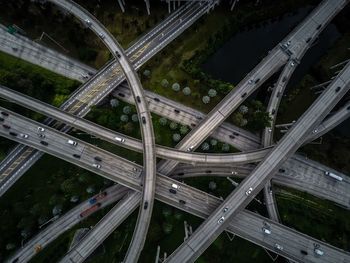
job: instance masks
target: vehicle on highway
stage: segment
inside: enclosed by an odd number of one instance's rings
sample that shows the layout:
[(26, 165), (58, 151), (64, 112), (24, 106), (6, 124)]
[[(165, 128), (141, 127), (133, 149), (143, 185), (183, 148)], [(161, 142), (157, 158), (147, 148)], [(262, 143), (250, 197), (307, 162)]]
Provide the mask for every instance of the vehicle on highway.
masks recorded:
[(43, 127), (39, 127), (36, 129), (40, 132), (44, 132), (45, 130)]
[(271, 112), (272, 115), (274, 115), (276, 111), (274, 108)]
[(348, 105), (347, 110), (350, 110), (350, 106), (349, 107)]
[(315, 248), (314, 251), (314, 252), (317, 256), (321, 256), (324, 255), (324, 251), (320, 250), (319, 248)]
[(237, 175), (239, 173), (236, 171), (232, 171), (231, 174), (233, 175)]
[(101, 207), (101, 203), (96, 203), (96, 204), (86, 209), (79, 214), (79, 216), (82, 217), (80, 218), (85, 217), (91, 214), (95, 211), (100, 207)]
[(223, 210), (224, 213), (228, 211), (228, 208), (226, 206)]
[(280, 244), (275, 243), (274, 247), (277, 249), (282, 251), (283, 250), (283, 246), (279, 245)]
[(250, 84), (254, 83), (253, 82), (253, 80), (251, 79), (247, 82)]
[(38, 136), (40, 138), (45, 138), (45, 134), (39, 133)]
[(115, 51), (116, 56), (119, 58), (121, 58), (121, 56), (119, 52), (117, 51)]
[(308, 252), (304, 250), (300, 250), (301, 254), (304, 255), (308, 255)]
[(276, 95), (277, 98), (279, 98), (281, 94), (281, 92), (279, 90)]
[(251, 186), (245, 193), (248, 197), (251, 193), (253, 189), (252, 188)]
[(260, 78), (259, 78), (255, 80), (255, 84), (257, 84), (260, 80)]
[(142, 123), (145, 124), (146, 124), (146, 119), (143, 115), (142, 117)]
[(144, 209), (147, 209), (148, 207), (148, 202), (147, 200), (144, 204)]
[(126, 141), (125, 140), (124, 138), (116, 137), (115, 136), (115, 140), (122, 143)]
[(133, 171), (137, 171), (137, 168), (133, 167), (132, 169)]
[(181, 112), (177, 109), (174, 109), (174, 112), (178, 114)]
[(96, 161), (101, 162), (102, 160), (100, 157), (96, 156), (94, 158)]
[(205, 173), (209, 174), (213, 172), (211, 170), (207, 170), (206, 169)]
[(311, 41), (311, 37), (309, 37), (306, 41), (306, 43), (309, 43)]
[(81, 156), (77, 154), (73, 154), (72, 156), (76, 158), (80, 159)]
[(273, 191), (271, 185), (269, 188), (269, 194), (273, 194)]
[(239, 133), (235, 132), (233, 132), (234, 137), (235, 136), (239, 136)]
[(7, 112), (3, 112), (2, 110), (1, 114), (6, 117), (10, 116), (9, 115)]
[(196, 116), (196, 119), (200, 120), (204, 119), (200, 116)]
[(313, 132), (313, 133), (317, 133), (318, 131), (318, 129), (314, 129)]
[(282, 80), (282, 82), (286, 82), (287, 78), (285, 75)]
[(34, 249), (35, 253), (37, 253), (41, 251), (42, 250), (42, 246), (40, 244), (36, 244), (38, 245), (35, 245)]
[(48, 142), (44, 141), (40, 141), (41, 144), (45, 146), (48, 146)]
[(337, 92), (339, 92), (341, 88), (339, 85), (335, 90)]
[(316, 29), (319, 30), (321, 28), (322, 24), (319, 24)]
[(158, 102), (160, 101), (159, 98), (154, 98), (155, 101)]
[(21, 137), (25, 139), (27, 139), (29, 136), (26, 134), (20, 134), (20, 138)]
[(19, 257), (15, 258), (12, 262), (13, 263), (17, 263), (19, 261)]
[(140, 96), (137, 96), (136, 98), (138, 103), (142, 103), (141, 102)]
[(342, 177), (335, 174), (331, 172), (327, 171), (325, 171), (325, 175), (330, 177), (338, 181), (342, 181), (344, 179)]
[(187, 202), (183, 200), (179, 200), (179, 203), (183, 205), (187, 204), (185, 203)]
[(242, 94), (241, 97), (243, 98), (248, 94), (246, 92)]
[(180, 186), (174, 183), (172, 183), (171, 187), (175, 189), (179, 189), (180, 187)]
[(70, 139), (66, 142), (69, 142), (67, 143), (73, 146), (77, 146), (78, 143), (77, 142)]
[(235, 136), (231, 135), (229, 135), (230, 140), (231, 139), (235, 139)]
[(222, 217), (218, 220), (219, 225), (220, 224), (224, 221), (224, 219), (226, 218)]
[(271, 127), (270, 129), (269, 127), (268, 132), (271, 133), (272, 131)]
[(176, 194), (177, 192), (177, 191), (173, 189), (169, 189), (169, 192), (173, 194)]
[(262, 230), (264, 234), (270, 235), (271, 234), (271, 230), (266, 228), (267, 227), (263, 227)]
[(9, 132), (9, 135), (14, 136), (16, 137), (18, 134), (14, 132)]
[(289, 64), (293, 67), (295, 66), (295, 63), (293, 61)]
[(125, 94), (121, 93), (118, 93), (118, 96), (123, 97), (125, 97)]
[(102, 40), (105, 39), (105, 35), (101, 33), (98, 34), (98, 35)]
[(3, 122), (4, 120), (4, 118), (0, 117), (0, 121)]
[(89, 204), (94, 205), (92, 204), (98, 203), (96, 202), (102, 199), (107, 196), (108, 193), (105, 191), (103, 192), (102, 192), (89, 199)]
[(190, 152), (191, 151), (194, 149), (194, 146), (191, 146), (186, 150)]
[(89, 19), (85, 19), (85, 23), (89, 26), (91, 26), (91, 21)]
[(3, 125), (2, 124), (3, 128), (8, 129), (12, 128), (8, 125), (4, 124)]
[(99, 164), (94, 163), (91, 165), (95, 168), (100, 169), (101, 167), (101, 165)]
[(192, 126), (190, 127), (196, 127), (196, 124), (194, 123), (189, 124)]

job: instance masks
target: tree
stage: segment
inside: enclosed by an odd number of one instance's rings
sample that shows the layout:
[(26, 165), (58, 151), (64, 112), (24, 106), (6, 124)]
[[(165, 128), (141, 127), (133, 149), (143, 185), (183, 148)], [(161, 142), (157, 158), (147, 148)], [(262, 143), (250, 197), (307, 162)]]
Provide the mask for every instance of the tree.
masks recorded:
[(168, 87), (169, 83), (167, 79), (162, 79), (161, 84), (163, 87)]
[(243, 114), (249, 113), (248, 112), (249, 110), (247, 106), (243, 105), (242, 104), (239, 108), (239, 112)]
[(247, 125), (248, 121), (247, 119), (243, 118), (241, 121), (240, 126), (244, 127), (245, 126)]
[(114, 108), (118, 106), (119, 105), (119, 101), (118, 100), (114, 98), (115, 99), (111, 99), (110, 102), (111, 107)]
[(212, 191), (216, 189), (217, 186), (215, 182), (211, 181), (209, 182), (209, 186), (208, 186), (211, 191), (212, 189)]
[(131, 107), (129, 106), (124, 106), (123, 109), (123, 113), (126, 114), (130, 114), (131, 112)]
[(201, 149), (204, 151), (205, 151), (209, 150), (210, 146), (207, 142), (205, 142), (201, 145)]
[(187, 96), (191, 94), (191, 89), (189, 87), (185, 87), (182, 91), (183, 91), (183, 94)]
[(164, 233), (167, 234), (171, 233), (173, 228), (173, 226), (169, 223), (164, 222), (162, 226), (163, 228)]
[(94, 193), (95, 191), (95, 190), (94, 186), (90, 186), (86, 188), (86, 192), (90, 194)]
[(233, 121), (235, 125), (240, 125), (243, 119), (243, 115), (239, 112), (237, 112), (233, 114)]
[(159, 124), (163, 126), (165, 126), (167, 123), (167, 119), (163, 117), (159, 119)]
[(214, 89), (209, 89), (208, 93), (209, 97), (215, 97), (217, 95), (217, 91)]
[(61, 186), (61, 190), (65, 193), (71, 193), (73, 191), (74, 187), (74, 179), (72, 178), (70, 178), (62, 182)]
[(169, 126), (170, 128), (170, 129), (174, 130), (177, 129), (178, 125), (176, 122), (171, 122)]
[(224, 143), (222, 146), (222, 151), (227, 152), (229, 151), (230, 147), (228, 144)]
[(178, 92), (180, 89), (180, 85), (178, 83), (174, 83), (172, 86), (172, 89), (176, 92)]
[(151, 73), (151, 71), (147, 69), (145, 71), (144, 69), (143, 75), (146, 77), (150, 77)]
[(129, 118), (128, 115), (123, 114), (122, 116), (121, 114), (120, 120), (123, 122), (128, 122)]
[(138, 115), (137, 114), (133, 114), (131, 118), (133, 122), (138, 122)]
[(204, 104), (208, 104), (210, 101), (210, 97), (208, 96), (204, 96), (202, 97), (202, 101)]
[(177, 142), (180, 141), (181, 137), (180, 134), (176, 133), (174, 135), (173, 133), (172, 139), (173, 137), (173, 141)]
[(218, 142), (217, 141), (216, 139), (212, 139), (211, 138), (210, 143), (212, 146), (216, 146)]
[(183, 125), (180, 127), (180, 133), (182, 134), (186, 134), (188, 131), (188, 127)]

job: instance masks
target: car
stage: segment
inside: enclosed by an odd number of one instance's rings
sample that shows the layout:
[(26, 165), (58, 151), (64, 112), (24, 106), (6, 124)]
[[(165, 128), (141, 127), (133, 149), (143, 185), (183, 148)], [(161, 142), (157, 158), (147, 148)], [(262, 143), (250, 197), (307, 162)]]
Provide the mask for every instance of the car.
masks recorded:
[(272, 131), (271, 127), (270, 129), (269, 127), (268, 132), (271, 133)]
[(184, 174), (184, 172), (181, 172), (176, 175), (180, 176), (183, 176)]
[(98, 35), (102, 40), (105, 39), (105, 35), (101, 33), (98, 34)]
[(308, 255), (308, 252), (304, 250), (300, 250), (301, 254), (304, 255)]
[(45, 138), (45, 134), (39, 133), (38, 136), (40, 138)]
[(290, 64), (293, 68), (295, 66), (295, 62), (292, 61)]
[(187, 204), (185, 203), (187, 202), (183, 200), (179, 200), (179, 203), (183, 205)]
[(4, 124), (3, 125), (2, 124), (3, 128), (8, 129), (12, 128), (8, 125)]
[(242, 94), (241, 97), (243, 98), (248, 94), (246, 92)]
[(235, 132), (233, 132), (234, 137), (235, 136), (239, 136), (239, 133)]
[(265, 227), (263, 227), (262, 230), (264, 234), (270, 235), (271, 234), (271, 230)]
[(335, 92), (339, 92), (341, 88), (339, 85), (335, 90)]
[(88, 79), (89, 77), (89, 76), (84, 74), (83, 77), (84, 79)]
[(324, 251), (320, 250), (319, 248), (315, 248), (314, 251), (314, 252), (317, 256), (321, 256), (324, 255)]
[(48, 142), (44, 141), (40, 141), (41, 144), (47, 146), (48, 146)]
[(255, 84), (259, 82), (260, 80), (260, 78), (259, 78), (255, 80)]
[(148, 201), (145, 201), (144, 205), (144, 209), (147, 209), (148, 207)]
[(287, 77), (284, 76), (282, 79), (282, 82), (286, 82), (287, 78)]
[(146, 119), (143, 115), (142, 117), (142, 123), (145, 124), (146, 124)]
[(154, 98), (154, 101), (159, 102), (160, 101), (159, 98)]
[(178, 114), (179, 113), (181, 112), (177, 109), (174, 109), (174, 112)]
[(121, 143), (125, 142), (125, 139), (124, 138), (116, 137), (114, 139), (119, 142)]
[(192, 126), (190, 127), (196, 127), (196, 124), (194, 123), (189, 124)]
[(137, 171), (137, 170), (134, 166), (132, 169), (133, 171)]
[(91, 21), (88, 19), (86, 19), (84, 20), (87, 25), (90, 26), (91, 26)]
[(69, 144), (73, 146), (77, 146), (78, 143), (77, 142), (70, 139), (66, 142)]
[(271, 112), (272, 115), (274, 115), (276, 111), (274, 108)]
[(223, 210), (224, 213), (228, 211), (228, 208), (226, 206)]
[(194, 146), (191, 146), (186, 150), (190, 152), (191, 151), (194, 149)]
[(25, 139), (27, 139), (29, 136), (26, 134), (20, 134), (20, 138), (21, 137)]
[(309, 43), (311, 41), (311, 37), (309, 37), (306, 41), (306, 43)]
[(229, 135), (230, 140), (231, 139), (235, 139), (235, 136), (231, 135)]
[(14, 132), (9, 132), (9, 135), (16, 137), (18, 134)]
[(280, 173), (284, 173), (285, 171), (285, 169), (281, 168), (279, 170)]
[(269, 192), (269, 194), (273, 194), (273, 191), (271, 185), (268, 190)]
[(45, 132), (45, 129), (43, 127), (39, 127), (36, 129), (40, 132)]
[(9, 115), (9, 113), (5, 112), (2, 111), (1, 114), (6, 117), (10, 116)]
[(119, 52), (117, 51), (115, 51), (116, 56), (119, 58), (121, 58), (121, 56)]
[(73, 154), (72, 156), (78, 159), (82, 158), (81, 157), (81, 156), (77, 154)]
[(319, 24), (316, 29), (319, 30), (321, 28), (322, 24)]
[(207, 170), (206, 169), (205, 173), (209, 174), (213, 172), (211, 170)]
[(350, 106), (349, 107), (348, 105), (347, 110), (350, 110)]
[(4, 118), (0, 117), (0, 121), (3, 122), (4, 120)]
[(96, 156), (94, 158), (96, 161), (101, 162), (102, 160), (100, 157)]
[(275, 243), (274, 247), (277, 249), (282, 251), (283, 250), (283, 246), (279, 245), (280, 244)]
[(245, 193), (248, 197), (251, 193), (253, 189), (252, 188), (251, 186)]
[(95, 168), (100, 169), (101, 167), (101, 165), (99, 164), (94, 163), (91, 165)]
[(17, 263), (19, 261), (19, 257), (15, 258), (12, 262), (13, 263)]
[(250, 84), (254, 83), (253, 82), (253, 80), (251, 79), (247, 82)]
[(142, 103), (141, 102), (140, 96), (137, 96), (136, 98), (138, 103)]
[(179, 189), (180, 187), (180, 186), (174, 183), (172, 183), (171, 187), (175, 189)]
[(15, 52), (19, 51), (18, 50), (18, 48), (14, 47), (12, 47), (12, 50)]
[(88, 72), (89, 77), (90, 76), (93, 76), (95, 74), (92, 72)]
[(311, 132), (313, 133), (317, 133), (318, 131), (318, 129), (315, 129)]
[(204, 119), (200, 116), (196, 116), (196, 119), (200, 120)]
[(236, 171), (232, 171), (231, 174), (233, 175), (237, 175), (239, 173)]
[(218, 223), (221, 224), (224, 220), (226, 218), (222, 217), (220, 219), (219, 217)]
[(169, 189), (169, 192), (173, 194), (176, 194), (177, 192), (177, 191), (173, 189)]
[(279, 98), (281, 94), (281, 92), (279, 90), (276, 95), (277, 98)]
[(118, 93), (118, 96), (123, 97), (125, 97), (125, 94), (121, 93)]

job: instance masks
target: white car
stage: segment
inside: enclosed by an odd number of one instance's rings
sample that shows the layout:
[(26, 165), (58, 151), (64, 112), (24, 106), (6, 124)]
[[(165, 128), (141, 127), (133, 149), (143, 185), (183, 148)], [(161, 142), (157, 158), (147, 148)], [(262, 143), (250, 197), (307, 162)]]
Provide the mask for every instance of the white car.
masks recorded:
[(190, 152), (191, 151), (194, 149), (194, 146), (191, 146), (186, 150)]
[(174, 183), (171, 185), (173, 187), (171, 188), (178, 189), (180, 188), (180, 186)]
[(99, 164), (94, 164), (96, 163), (92, 164), (92, 166), (98, 169), (102, 168), (101, 167), (101, 165)]
[(98, 34), (99, 36), (102, 40), (105, 39), (105, 35), (101, 33)]
[(220, 224), (224, 221), (224, 219), (226, 218), (222, 217), (218, 220), (219, 225)]
[(67, 142), (69, 142), (67, 143), (73, 146), (77, 146), (77, 142), (69, 139)]
[(294, 64), (296, 63), (292, 62), (289, 64), (293, 67), (296, 65)]
[(317, 133), (318, 131), (318, 129), (314, 129), (313, 132), (313, 133)]
[(228, 207), (225, 207), (223, 210), (224, 213), (228, 211)]
[(270, 235), (271, 234), (271, 230), (264, 227), (262, 229), (264, 234)]
[(22, 138), (27, 139), (29, 136), (26, 134), (20, 134), (20, 135)]
[(40, 132), (44, 132), (46, 130), (44, 128), (40, 127), (38, 127), (38, 131)]
[(91, 25), (91, 21), (89, 19), (85, 19), (86, 24), (90, 26)]
[(276, 243), (275, 246), (275, 248), (279, 250), (283, 250), (283, 246), (280, 245)]
[(253, 189), (252, 188), (251, 186), (245, 193), (248, 197), (251, 193)]

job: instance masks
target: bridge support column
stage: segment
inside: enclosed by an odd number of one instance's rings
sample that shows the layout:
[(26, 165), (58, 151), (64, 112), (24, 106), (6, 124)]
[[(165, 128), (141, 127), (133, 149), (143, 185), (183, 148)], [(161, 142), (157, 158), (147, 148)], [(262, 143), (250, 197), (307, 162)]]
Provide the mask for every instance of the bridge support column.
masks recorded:
[(125, 11), (124, 4), (125, 4), (123, 0), (118, 0), (118, 3), (120, 7), (122, 12), (124, 13)]

